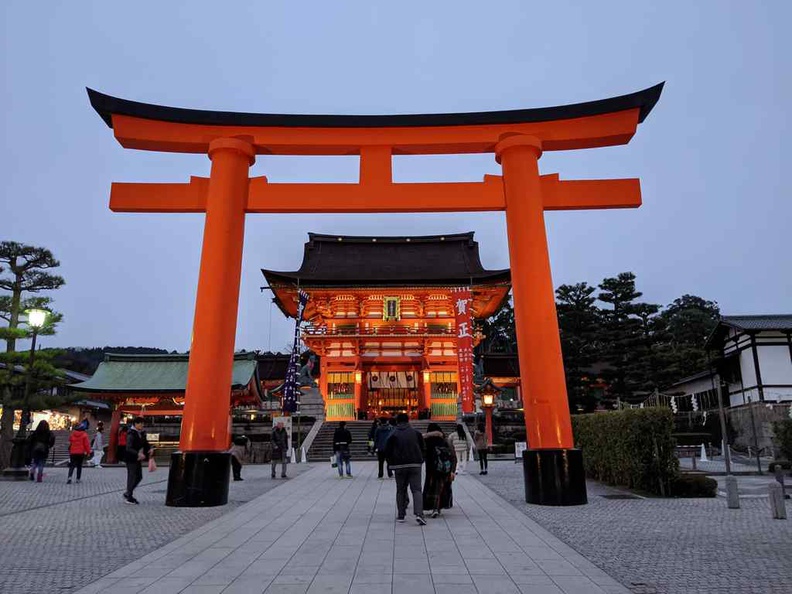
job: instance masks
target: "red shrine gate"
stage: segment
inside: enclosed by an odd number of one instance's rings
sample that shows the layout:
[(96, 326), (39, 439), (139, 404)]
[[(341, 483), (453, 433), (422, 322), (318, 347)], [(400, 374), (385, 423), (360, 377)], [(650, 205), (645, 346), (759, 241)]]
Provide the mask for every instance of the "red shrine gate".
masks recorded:
[[(229, 468), (228, 390), (233, 360), (245, 213), (326, 212), (430, 212), (503, 210), (506, 216), (522, 389), (529, 448), (523, 455), (527, 502), (568, 506), (587, 502), (582, 457), (574, 447), (564, 375), (544, 221), (544, 210), (638, 207), (641, 202), (638, 179), (563, 181), (556, 175), (539, 175), (538, 161), (544, 151), (572, 150), (627, 144), (661, 96), (662, 84), (633, 94), (591, 102), (547, 108), (478, 113), (369, 116), (282, 115), (190, 110), (127, 101), (89, 90), (90, 102), (124, 147), (145, 150), (207, 154), (212, 162), (210, 179), (192, 177), (186, 184), (113, 183), (109, 207), (117, 212), (198, 212), (206, 214), (181, 441), (170, 468), (167, 504), (188, 506), (217, 505), (227, 503)], [(360, 155), (360, 179), (358, 184), (269, 184), (265, 177), (249, 179), (248, 171), (257, 154), (304, 155)], [(392, 183), (391, 155), (494, 153), (504, 176), (486, 176), (481, 183)]]

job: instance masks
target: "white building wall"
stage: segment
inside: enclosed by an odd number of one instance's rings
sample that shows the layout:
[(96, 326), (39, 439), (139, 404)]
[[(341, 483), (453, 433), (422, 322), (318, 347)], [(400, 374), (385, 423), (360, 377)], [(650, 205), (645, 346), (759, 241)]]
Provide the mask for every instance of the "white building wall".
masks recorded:
[(747, 389), (756, 385), (757, 383), (752, 349), (749, 348), (742, 351), (739, 356), (742, 380), (743, 387)]
[(778, 385), (788, 385), (792, 386), (792, 360), (790, 360), (790, 352), (787, 345), (761, 345), (757, 348), (760, 364), (760, 370), (763, 384)]

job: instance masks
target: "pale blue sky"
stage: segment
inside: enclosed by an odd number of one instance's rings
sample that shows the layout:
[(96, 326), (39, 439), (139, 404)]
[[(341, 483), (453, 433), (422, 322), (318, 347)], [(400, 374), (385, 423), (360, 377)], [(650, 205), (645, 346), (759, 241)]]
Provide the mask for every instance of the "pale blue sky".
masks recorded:
[[(185, 181), (191, 175), (209, 175), (208, 158), (123, 150), (88, 104), (84, 86), (123, 98), (182, 107), (284, 113), (417, 113), (494, 110), (548, 106), (616, 96), (667, 81), (662, 99), (629, 146), (545, 155), (539, 164), (543, 173), (559, 172), (566, 179), (641, 177), (644, 206), (639, 210), (549, 213), (547, 222), (555, 284), (599, 280), (623, 271), (634, 271), (647, 300), (664, 304), (686, 292), (719, 301), (724, 313), (789, 313), (792, 292), (790, 180), (781, 170), (790, 163), (790, 74), (792, 2), (611, 2), (327, 2), (161, 2), (37, 2), (5, 0), (0, 7), (2, 71), (0, 161), (0, 238), (50, 247), (60, 260), (67, 285), (53, 295), (66, 318), (57, 337), (47, 337), (45, 346), (147, 345), (182, 350), (189, 345), (203, 221), (201, 216), (112, 214), (107, 207), (111, 181)], [(428, 215), (280, 216), (252, 215), (248, 218), (236, 348), (281, 349), (288, 341), (291, 325), (260, 291), (260, 268), (297, 269), (307, 231), (346, 234), (430, 234), (475, 230), (486, 268), (508, 267), (503, 213)], [(251, 173), (279, 181), (351, 181), (358, 175), (354, 158), (259, 158)], [(395, 159), (396, 180), (475, 180), (500, 170), (491, 155)]]

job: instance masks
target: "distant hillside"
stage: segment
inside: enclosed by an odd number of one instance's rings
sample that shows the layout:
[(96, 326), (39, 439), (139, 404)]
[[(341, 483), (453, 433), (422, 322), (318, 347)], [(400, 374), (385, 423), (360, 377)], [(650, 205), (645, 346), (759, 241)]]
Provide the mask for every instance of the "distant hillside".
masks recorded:
[(93, 374), (98, 366), (104, 359), (105, 353), (134, 354), (169, 354), (168, 350), (151, 347), (104, 347), (88, 348), (71, 347), (63, 349), (43, 349), (57, 352), (52, 363), (57, 367), (89, 375)]

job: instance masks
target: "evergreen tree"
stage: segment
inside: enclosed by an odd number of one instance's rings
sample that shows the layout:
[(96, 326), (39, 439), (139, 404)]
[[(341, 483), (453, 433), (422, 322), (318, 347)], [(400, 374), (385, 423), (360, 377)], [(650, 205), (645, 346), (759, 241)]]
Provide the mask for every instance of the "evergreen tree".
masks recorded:
[(707, 369), (707, 355), (705, 349), (706, 340), (715, 328), (720, 318), (720, 311), (717, 303), (697, 296), (685, 294), (671, 303), (660, 316), (666, 335), (666, 354), (670, 379), (677, 380)]
[(517, 345), (514, 315), (514, 311), (510, 300), (506, 300), (496, 314), (485, 320), (478, 322), (478, 330), (484, 335), (484, 339), (480, 342), (476, 349), (479, 354), (484, 353), (517, 353)]
[(596, 299), (593, 295), (596, 289), (583, 282), (572, 285), (560, 285), (556, 291), (556, 304), (565, 372), (567, 390), (571, 411), (591, 412), (597, 407), (597, 400), (590, 387), (591, 367), (599, 355), (600, 312), (595, 304)]
[[(8, 325), (0, 329), (0, 338), (6, 342), (6, 351), (2, 359), (6, 365), (4, 374), (0, 379), (0, 395), (2, 399), (3, 411), (0, 420), (0, 468), (7, 466), (12, 445), (14, 412), (18, 402), (18, 373), (14, 373), (14, 366), (20, 364), (20, 359), (15, 353), (17, 340), (29, 337), (32, 333), (24, 325), (20, 329), (20, 315), (28, 308), (45, 308), (50, 305), (50, 299), (37, 295), (43, 291), (59, 289), (64, 283), (64, 279), (47, 271), (61, 265), (48, 249), (3, 240), (0, 244), (0, 291), (7, 291), (9, 295), (0, 295), (0, 316)], [(53, 334), (61, 315), (56, 314), (48, 316), (47, 324), (38, 334)], [(46, 358), (35, 366), (42, 375), (36, 375), (35, 382), (40, 382), (44, 376)], [(35, 368), (29, 372), (36, 374)]]
[(645, 353), (650, 341), (651, 332), (648, 327), (644, 330), (643, 319), (648, 320), (657, 310), (651, 311), (657, 307), (636, 302), (643, 295), (635, 288), (635, 275), (631, 272), (624, 272), (615, 277), (604, 279), (599, 286), (600, 292), (597, 299), (611, 306), (601, 310), (601, 326), (602, 358), (608, 367), (603, 373), (609, 384), (610, 397), (628, 400), (632, 399), (636, 391), (645, 388), (644, 376), (642, 370), (647, 364), (641, 360), (641, 351)]

